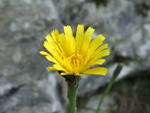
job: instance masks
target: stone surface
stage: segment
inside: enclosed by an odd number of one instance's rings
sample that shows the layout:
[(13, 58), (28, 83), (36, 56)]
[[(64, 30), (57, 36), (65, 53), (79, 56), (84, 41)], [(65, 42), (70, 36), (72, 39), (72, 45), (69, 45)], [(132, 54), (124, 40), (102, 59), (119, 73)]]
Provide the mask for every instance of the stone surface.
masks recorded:
[[(95, 33), (93, 34), (93, 38), (97, 36), (100, 33), (104, 34), (111, 50), (111, 55), (107, 59), (105, 66), (109, 68), (108, 76), (89, 76), (84, 75), (81, 80), (78, 92), (78, 97), (83, 97), (95, 91), (108, 83), (111, 78), (113, 72), (118, 63), (123, 63), (124, 67), (118, 78), (118, 80), (122, 79), (128, 75), (150, 69), (150, 28), (150, 4), (149, 0), (104, 0), (100, 1), (96, 0), (41, 0), (1, 0), (0, 3), (0, 71), (0, 113), (38, 113), (55, 112), (64, 113), (68, 103), (67, 98), (67, 86), (63, 78), (62, 78), (56, 73), (51, 72), (50, 76), (44, 67), (52, 64), (46, 61), (44, 57), (39, 55), (39, 51), (44, 49), (43, 45), (44, 37), (54, 29), (57, 29), (61, 32), (63, 32), (63, 26), (68, 24), (72, 26), (73, 32), (75, 32), (77, 24), (81, 24), (85, 25), (85, 29), (90, 26), (95, 28)], [(91, 109), (80, 109), (80, 113), (92, 113), (94, 108), (91, 105)], [(87, 105), (94, 102), (96, 100), (90, 99)]]
[(6, 92), (1, 96), (0, 97), (0, 110), (1, 112), (16, 113), (23, 113), (28, 112), (26, 113), (31, 113), (36, 112), (34, 113), (39, 113), (44, 112), (42, 113), (51, 112), (57, 112), (61, 111), (61, 113), (64, 113), (64, 109), (63, 109), (61, 104), (58, 98), (58, 93), (56, 89), (57, 87), (57, 82), (55, 78), (56, 76), (52, 74), (46, 77), (49, 77), (47, 78), (41, 79), (33, 82), (33, 83), (24, 84), (17, 87), (14, 87), (10, 90)]
[[(99, 102), (101, 98), (101, 97), (102, 96), (98, 95), (93, 97), (87, 102), (88, 104), (87, 103), (86, 108), (91, 109), (96, 111), (97, 107), (96, 104), (97, 106)], [(101, 108), (101, 113), (106, 112), (106, 111), (108, 108), (106, 107), (112, 107), (113, 104), (114, 106), (114, 99), (113, 101), (112, 97), (106, 96), (104, 100), (102, 105), (101, 106), (102, 110)], [(93, 111), (93, 113), (94, 113), (94, 112)]]
[[(148, 17), (144, 18), (135, 13), (135, 4), (131, 3), (127, 1), (120, 0), (116, 0), (116, 2), (110, 0), (107, 7), (99, 6), (98, 5), (97, 26), (96, 33), (101, 32), (105, 35), (108, 43), (109, 41), (109, 45), (111, 49), (111, 56), (109, 56), (107, 62), (109, 62), (108, 66), (107, 64), (105, 65), (109, 67), (109, 71), (108, 73), (105, 77), (101, 76), (101, 77), (94, 76), (82, 77), (81, 85), (79, 88), (79, 95), (82, 96), (88, 92), (89, 92), (96, 89), (100, 86), (102, 86), (109, 82), (114, 70), (118, 63), (123, 63), (124, 67), (118, 78), (118, 80), (125, 77), (125, 76), (137, 71), (145, 69), (150, 68), (150, 63), (149, 65), (150, 60), (149, 56), (150, 52), (150, 36), (148, 31), (149, 27), (149, 20), (148, 23), (146, 22)], [(92, 82), (94, 81), (100, 81), (98, 82)]]
[[(95, 113), (97, 109), (97, 105), (98, 105), (101, 98), (101, 95), (95, 95), (91, 97), (90, 98), (87, 102), (88, 103), (84, 106), (85, 107), (80, 109), (80, 107), (77, 112), (78, 113)], [(106, 96), (104, 100), (102, 106), (101, 104), (101, 109), (99, 113), (107, 113), (110, 108), (114, 107), (114, 103), (115, 103), (112, 96)]]

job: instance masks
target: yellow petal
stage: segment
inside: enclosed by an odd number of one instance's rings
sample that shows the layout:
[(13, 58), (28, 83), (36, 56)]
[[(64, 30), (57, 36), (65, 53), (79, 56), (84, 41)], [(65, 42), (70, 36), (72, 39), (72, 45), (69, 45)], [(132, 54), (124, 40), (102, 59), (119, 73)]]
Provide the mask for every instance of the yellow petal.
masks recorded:
[(81, 65), (78, 70), (79, 73), (85, 72), (83, 71), (85, 70), (89, 67), (89, 63), (88, 63)]
[(91, 40), (92, 40), (92, 37), (85, 37), (87, 38), (83, 40), (85, 41), (82, 42), (81, 50), (80, 51), (80, 55), (81, 53), (83, 57), (84, 57), (88, 50), (89, 45)]
[[(59, 43), (55, 40), (57, 39), (53, 39), (54, 37), (52, 39), (52, 37), (49, 33), (46, 37), (46, 40), (48, 40), (43, 42), (48, 44), (46, 45), (50, 45), (51, 48), (55, 48), (57, 52), (61, 53), (61, 48), (60, 50)], [(56, 37), (54, 33), (54, 31), (52, 32), (54, 36)], [(58, 34), (57, 33), (57, 35), (58, 35)]]
[(67, 72), (66, 69), (65, 69), (59, 64), (54, 64), (53, 67), (57, 69), (59, 71), (63, 71)]
[(106, 49), (100, 52), (96, 55), (95, 54), (94, 58), (90, 61), (93, 62), (98, 59), (103, 58), (101, 57), (108, 56), (110, 53), (110, 49)]
[(75, 40), (73, 36), (72, 30), (70, 26), (65, 26), (64, 29), (66, 39), (66, 43), (65, 44), (67, 45), (67, 49), (68, 53), (69, 56), (75, 52)]
[(84, 26), (83, 25), (79, 25), (77, 26), (76, 37), (76, 49), (80, 48), (81, 43), (83, 39), (84, 31)]
[(64, 26), (64, 31), (65, 35), (68, 40), (73, 39), (73, 35), (72, 30), (70, 26)]
[(85, 33), (84, 38), (91, 37), (92, 37), (92, 33), (93, 34), (95, 29), (91, 28), (90, 26)]
[(83, 76), (81, 74), (76, 71), (74, 74), (76, 76)]
[(97, 36), (91, 43), (89, 47), (89, 49), (94, 51), (102, 44), (105, 39), (105, 37), (101, 34)]
[[(56, 49), (60, 53), (62, 52), (63, 54), (65, 54), (64, 50), (63, 49), (61, 44), (62, 38), (64, 40), (65, 39), (65, 41), (66, 41), (64, 34), (63, 37), (62, 37), (62, 33), (60, 37), (58, 30), (55, 30), (51, 32), (52, 38), (54, 42), (50, 43), (51, 45), (56, 47)], [(54, 42), (56, 42), (54, 43)], [(60, 40), (61, 40), (61, 41)], [(66, 43), (66, 42), (65, 42)]]
[(57, 63), (57, 61), (48, 53), (44, 51), (43, 51), (38, 52), (42, 55), (46, 55), (46, 59), (52, 62)]
[(99, 75), (106, 75), (108, 71), (108, 69), (107, 68), (99, 67), (94, 67), (96, 68), (89, 69), (83, 72), (86, 74), (90, 74)]
[(70, 55), (74, 54), (75, 52), (75, 40), (73, 36), (73, 39), (70, 40)]
[(55, 42), (59, 42), (59, 33), (57, 29), (51, 32), (52, 37)]
[(65, 76), (65, 75), (69, 75), (80, 76), (84, 76), (82, 74), (76, 73), (69, 73), (61, 72), (60, 75)]
[(70, 75), (67, 73), (61, 72), (60, 75), (65, 76), (66, 75)]
[(58, 70), (54, 67), (47, 66), (49, 67), (45, 68), (49, 71), (56, 71)]
[(50, 42), (49, 44), (46, 40), (43, 45), (53, 56), (53, 57), (59, 61), (60, 59), (60, 55), (61, 53), (59, 49), (58, 51), (58, 48), (54, 45), (50, 45)]
[(85, 57), (87, 62), (89, 59), (90, 61), (89, 57), (90, 58), (94, 55), (92, 55), (97, 48), (103, 43), (103, 40), (105, 40), (105, 37), (101, 34), (97, 36), (91, 43), (88, 48), (88, 51), (90, 52), (86, 53)]
[(99, 59), (93, 62), (89, 64), (92, 66), (93, 65), (101, 65), (107, 60), (103, 59)]
[(84, 35), (80, 49), (80, 55), (81, 53), (84, 57), (85, 55), (86, 54), (90, 43), (92, 39), (92, 34), (94, 33), (94, 29), (90, 27), (89, 27), (85, 33), (85, 35)]
[(43, 51), (38, 52), (42, 55), (50, 55), (50, 54), (44, 51)]
[(96, 59), (101, 58), (105, 56), (111, 55), (110, 54), (110, 49), (106, 49), (98, 53), (95, 57)]
[(51, 44), (51, 43), (54, 44), (55, 43), (51, 35), (49, 34), (45, 37), (47, 41)]
[(67, 45), (66, 38), (63, 32), (62, 35), (61, 33), (59, 37), (60, 39), (60, 44), (65, 56), (67, 57), (68, 56)]
[(103, 45), (96, 50), (93, 55), (94, 56), (101, 52), (103, 50), (107, 48), (108, 48), (108, 43), (107, 43)]
[(45, 56), (47, 60), (55, 63), (59, 63), (50, 55), (46, 55), (48, 56)]

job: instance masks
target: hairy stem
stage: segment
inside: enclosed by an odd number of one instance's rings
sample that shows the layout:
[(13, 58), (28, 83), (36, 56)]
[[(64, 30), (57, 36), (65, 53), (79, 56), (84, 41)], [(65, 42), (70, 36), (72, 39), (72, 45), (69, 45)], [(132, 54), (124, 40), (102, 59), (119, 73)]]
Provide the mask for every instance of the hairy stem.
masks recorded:
[(70, 108), (70, 113), (76, 113), (77, 108), (76, 105), (76, 96), (79, 83), (79, 82), (81, 78), (82, 77), (78, 76), (68, 75), (69, 76), (64, 76), (68, 84), (68, 97)]

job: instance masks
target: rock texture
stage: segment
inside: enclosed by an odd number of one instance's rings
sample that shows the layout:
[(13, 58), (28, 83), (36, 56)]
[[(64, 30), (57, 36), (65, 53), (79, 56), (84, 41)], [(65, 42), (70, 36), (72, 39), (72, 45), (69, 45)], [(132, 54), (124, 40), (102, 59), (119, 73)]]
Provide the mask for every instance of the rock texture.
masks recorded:
[[(41, 0), (1, 0), (0, 3), (0, 71), (0, 113), (50, 113), (48, 112), (67, 113), (66, 109), (68, 102), (66, 98), (66, 94), (67, 88), (64, 79), (56, 73), (46, 71), (45, 67), (50, 64), (44, 57), (40, 56), (38, 52), (45, 49), (42, 46), (45, 36), (53, 29), (57, 29), (61, 32), (63, 32), (63, 25), (71, 25), (75, 32), (77, 24), (83, 24), (86, 28), (90, 26), (95, 28), (95, 32), (93, 36), (94, 37), (101, 33), (105, 36), (111, 50), (111, 55), (107, 59), (106, 67), (109, 67), (109, 72), (107, 76), (83, 76), (79, 86), (78, 96), (82, 97), (94, 91), (108, 83), (116, 66), (120, 62), (124, 64), (124, 68), (118, 78), (119, 80), (128, 75), (141, 71), (150, 69), (150, 19), (150, 2), (147, 0), (104, 0), (100, 1), (96, 0)], [(91, 99), (87, 102), (87, 106), (91, 104), (96, 100)], [(79, 109), (79, 113), (90, 112), (86, 110)], [(113, 104), (113, 99), (111, 99), (111, 104)], [(97, 94), (96, 96), (92, 98), (97, 98)]]

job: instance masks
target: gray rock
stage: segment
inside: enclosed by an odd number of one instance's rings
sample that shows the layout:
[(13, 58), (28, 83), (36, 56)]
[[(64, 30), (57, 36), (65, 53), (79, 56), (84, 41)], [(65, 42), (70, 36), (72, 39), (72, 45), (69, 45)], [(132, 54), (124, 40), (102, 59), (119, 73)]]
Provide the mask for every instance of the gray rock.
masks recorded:
[(101, 76), (90, 76), (82, 77), (81, 84), (79, 88), (78, 96), (83, 96), (87, 93), (94, 90), (98, 89), (100, 86), (104, 86), (110, 80), (114, 70), (118, 63), (121, 62), (125, 65), (122, 71), (118, 77), (118, 81), (131, 73), (145, 69), (149, 68), (150, 67), (149, 60), (149, 53), (150, 43), (149, 45), (150, 36), (148, 31), (149, 27), (149, 24), (144, 24), (146, 20), (145, 18), (142, 18), (134, 12), (134, 5), (131, 3), (127, 1), (119, 1), (113, 2), (115, 1), (110, 1), (107, 7), (99, 6), (99, 12), (97, 18), (99, 18), (97, 22), (99, 21), (98, 26), (102, 25), (96, 31), (97, 33), (98, 30), (103, 32), (107, 40), (107, 42), (110, 42), (109, 45), (111, 49), (111, 56), (107, 57), (108, 61), (112, 62), (112, 59), (116, 63), (109, 64), (109, 67), (106, 63), (106, 68), (107, 66), (109, 71), (108, 73), (105, 77)]
[(61, 111), (61, 113), (64, 113), (64, 109), (63, 109), (61, 104), (58, 98), (57, 97), (58, 95), (56, 89), (56, 80), (54, 76), (52, 75), (51, 75), (47, 78), (49, 79), (45, 79), (39, 80), (32, 84), (24, 85), (14, 88), (13, 88), (6, 93), (5, 96), (1, 96), (0, 99), (0, 105), (1, 103), (0, 109), (1, 111), (6, 112), (19, 113), (26, 112), (30, 113), (34, 112), (38, 113), (45, 112), (57, 112)]
[[(96, 12), (96, 4), (94, 3), (84, 3), (82, 4), (78, 3), (74, 2), (76, 3), (70, 3), (70, 5), (68, 5), (61, 10), (63, 11), (60, 11), (60, 16), (61, 20), (65, 23), (64, 24), (72, 25), (73, 26), (79, 23), (84, 25), (86, 26), (92, 24), (93, 24), (94, 20), (95, 22)], [(67, 16), (66, 14), (67, 12)]]
[(107, 78), (103, 76), (94, 75), (88, 76), (90, 75), (84, 75), (81, 79), (78, 91), (78, 94), (76, 95), (83, 97), (81, 96), (85, 96), (85, 94), (90, 92), (94, 91), (99, 88), (100, 85), (103, 86), (107, 83), (109, 82), (110, 78), (111, 77), (107, 77)]
[[(102, 97), (98, 95), (93, 97), (92, 97), (88, 102), (86, 106), (86, 108), (92, 109), (94, 110), (98, 109), (97, 108), (96, 104), (97, 106), (101, 98)], [(101, 107), (102, 109), (101, 108), (102, 112), (102, 113), (106, 110), (109, 105), (111, 108), (111, 105), (114, 105), (114, 101), (112, 97), (108, 96), (106, 96)]]
[(148, 0), (131, 0), (131, 2), (133, 2), (137, 4), (142, 4), (140, 5), (144, 4), (150, 6), (150, 4)]
[[(13, 113), (38, 113), (55, 112), (61, 109), (60, 113), (65, 112), (66, 105), (68, 104), (67, 97), (67, 85), (64, 80), (57, 76), (58, 74), (51, 72), (48, 74), (45, 68), (51, 64), (43, 56), (39, 55), (39, 51), (45, 49), (42, 45), (46, 35), (55, 29), (58, 29), (60, 33), (63, 32), (63, 26), (67, 24), (72, 26), (73, 32), (75, 33), (77, 24), (81, 24), (85, 25), (85, 29), (91, 25), (95, 30), (94, 37), (101, 33), (105, 36), (111, 50), (111, 55), (107, 57), (107, 61), (104, 67), (108, 67), (109, 71), (106, 76), (102, 76), (84, 75), (81, 80), (78, 92), (78, 96), (82, 97), (94, 91), (107, 84), (111, 78), (112, 74), (118, 63), (123, 62), (124, 66), (122, 71), (117, 79), (117, 81), (138, 71), (146, 70), (150, 69), (150, 31), (149, 33), (150, 25), (150, 12), (149, 8), (150, 4), (149, 0), (112, 0), (97, 2), (97, 0), (92, 1), (90, 0), (75, 0), (77, 1), (69, 0), (23, 0), (19, 1), (17, 0), (1, 0), (0, 3), (0, 71), (0, 112)], [(92, 113), (94, 108), (91, 103), (95, 101), (93, 98), (88, 103), (88, 107), (91, 106), (90, 110), (84, 109), (79, 109), (79, 113)]]
[[(96, 95), (92, 97), (87, 101), (87, 102), (85, 106), (86, 107), (81, 109), (79, 108), (77, 112), (78, 113), (86, 113), (84, 112), (89, 113), (95, 113), (97, 109), (97, 107), (101, 98), (101, 95)], [(106, 96), (101, 106), (101, 109), (99, 113), (107, 113), (108, 110), (113, 107), (115, 102), (114, 101), (113, 97), (111, 96)]]
[(18, 25), (17, 27), (16, 23), (11, 23), (10, 26), (10, 30), (11, 32), (15, 32), (18, 31)]

